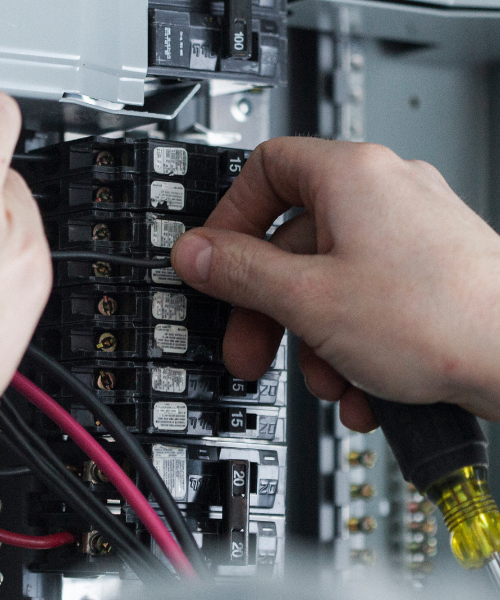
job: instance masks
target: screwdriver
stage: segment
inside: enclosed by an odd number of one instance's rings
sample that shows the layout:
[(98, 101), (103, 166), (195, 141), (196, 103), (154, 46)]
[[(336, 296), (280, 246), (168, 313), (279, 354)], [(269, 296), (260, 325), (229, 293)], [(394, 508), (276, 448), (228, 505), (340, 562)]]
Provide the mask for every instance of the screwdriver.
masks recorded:
[(413, 484), (419, 492), (435, 503), (442, 513), (450, 535), (450, 545), (453, 553), (460, 565), (469, 570), (486, 567), (496, 585), (500, 588), (500, 512), (490, 493), (487, 480), (488, 457), (487, 452), (487, 441), (475, 416), (456, 405), (443, 403), (428, 405), (410, 405), (367, 396), (370, 406), (395, 456), (405, 480)]

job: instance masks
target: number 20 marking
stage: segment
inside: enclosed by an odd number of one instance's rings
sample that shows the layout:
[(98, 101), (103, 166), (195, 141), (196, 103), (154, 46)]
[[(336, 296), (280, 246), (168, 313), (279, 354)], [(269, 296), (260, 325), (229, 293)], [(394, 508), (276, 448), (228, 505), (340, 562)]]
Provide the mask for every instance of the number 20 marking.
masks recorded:
[(234, 470), (233, 473), (233, 485), (239, 487), (244, 486), (245, 484), (245, 475), (246, 475), (245, 471), (240, 471)]
[(234, 542), (233, 540), (232, 544), (231, 557), (233, 559), (239, 559), (243, 557), (243, 552), (244, 544), (242, 543)]

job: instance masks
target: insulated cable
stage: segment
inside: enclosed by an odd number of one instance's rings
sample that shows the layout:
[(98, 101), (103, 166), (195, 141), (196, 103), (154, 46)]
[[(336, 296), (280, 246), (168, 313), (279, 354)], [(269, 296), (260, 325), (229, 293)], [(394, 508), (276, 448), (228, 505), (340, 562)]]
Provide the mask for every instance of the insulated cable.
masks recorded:
[(98, 418), (120, 447), (125, 452), (146, 485), (154, 497), (181, 546), (201, 578), (209, 578), (210, 574), (203, 557), (185, 521), (169, 491), (163, 481), (140, 445), (131, 435), (113, 411), (98, 399), (90, 389), (64, 367), (33, 345), (29, 345), (26, 354), (28, 358), (62, 386), (69, 388), (82, 404)]
[(140, 491), (116, 462), (96, 440), (62, 407), (26, 377), (16, 371), (10, 385), (49, 417), (53, 421), (90, 457), (105, 474), (129, 504), (156, 542), (162, 551), (180, 575), (189, 578), (197, 578), (196, 572), (179, 546), (157, 514)]
[[(65, 499), (82, 518), (97, 528), (112, 545), (120, 556), (145, 583), (172, 577), (171, 572), (151, 553), (123, 523), (114, 516), (78, 478), (71, 473), (45, 442), (29, 427), (15, 408), (14, 404), (4, 392), (0, 414), (0, 424), (4, 432), (0, 439), (4, 443), (25, 462), (30, 465), (33, 471), (47, 487)], [(12, 418), (5, 415), (4, 410), (8, 410)]]
[(171, 263), (170, 258), (147, 259), (143, 259), (113, 254), (108, 254), (103, 252), (85, 251), (51, 251), (51, 258), (55, 261), (86, 261), (90, 260), (104, 262), (121, 265), (142, 268), (154, 269), (171, 267)]
[[(0, 436), (0, 442), (8, 447), (31, 466), (34, 472), (46, 486), (63, 498), (75, 511), (82, 518), (94, 527), (98, 528), (100, 532), (113, 547), (117, 553), (129, 566), (144, 583), (158, 581), (158, 575), (150, 559), (145, 558), (133, 548), (133, 543), (137, 541), (130, 531), (108, 511), (106, 507), (102, 504), (76, 479), (76, 484), (80, 484), (85, 492), (91, 496), (90, 501), (73, 481), (69, 483), (61, 478), (61, 473), (39, 455), (29, 442), (11, 422), (12, 430), (8, 424), (8, 417), (0, 410), (0, 422), (3, 432)], [(131, 543), (121, 541), (127, 539), (127, 535), (122, 536), (120, 532), (122, 528), (132, 537)], [(70, 474), (65, 467), (61, 465), (63, 470)], [(97, 506), (92, 507), (96, 502)]]
[(75, 536), (69, 532), (64, 532), (42, 536), (36, 536), (21, 534), (0, 529), (0, 543), (27, 549), (41, 550), (57, 548), (62, 546), (72, 544), (76, 542)]
[(12, 157), (13, 161), (36, 162), (50, 162), (54, 160), (53, 157), (48, 156), (40, 154), (32, 154), (28, 153), (24, 154), (20, 153), (15, 153)]
[(26, 466), (21, 466), (17, 467), (10, 467), (0, 468), (0, 477), (22, 476), (31, 474), (31, 469)]

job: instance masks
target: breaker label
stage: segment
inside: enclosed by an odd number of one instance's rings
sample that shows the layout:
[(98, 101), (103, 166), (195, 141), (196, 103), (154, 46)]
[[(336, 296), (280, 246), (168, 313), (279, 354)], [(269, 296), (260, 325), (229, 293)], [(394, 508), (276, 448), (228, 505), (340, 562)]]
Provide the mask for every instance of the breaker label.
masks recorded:
[(151, 226), (151, 242), (155, 247), (172, 248), (175, 242), (185, 231), (185, 226), (182, 222), (157, 219), (155, 219)]
[(186, 370), (177, 368), (165, 367), (156, 367), (152, 369), (152, 389), (161, 392), (183, 394), (186, 388), (187, 378)]
[(155, 326), (154, 338), (157, 346), (161, 348), (164, 353), (186, 353), (188, 346), (188, 331), (186, 327), (175, 325), (160, 324)]
[(187, 173), (188, 165), (188, 154), (186, 150), (182, 148), (158, 147), (154, 149), (154, 169), (156, 173), (172, 176), (182, 176)]
[(169, 210), (182, 210), (185, 205), (185, 190), (182, 184), (174, 182), (170, 182), (154, 181), (151, 185), (151, 204), (154, 208), (165, 204)]
[[(168, 268), (154, 269), (151, 270), (151, 277), (154, 283), (160, 284), (171, 285), (182, 285), (182, 281), (177, 275), (172, 267), (166, 267)], [(163, 259), (164, 257), (154, 257)]]
[(175, 500), (183, 500), (186, 494), (187, 488), (187, 452), (186, 448), (182, 448), (155, 444), (153, 447), (153, 464), (170, 492)]
[(187, 300), (185, 296), (181, 294), (174, 294), (163, 292), (158, 292), (153, 295), (152, 310), (152, 316), (157, 319), (161, 320), (178, 321), (183, 321), (186, 319), (187, 309)]
[(186, 404), (181, 402), (158, 402), (154, 405), (153, 418), (153, 424), (156, 429), (167, 431), (183, 431), (187, 426), (188, 413)]

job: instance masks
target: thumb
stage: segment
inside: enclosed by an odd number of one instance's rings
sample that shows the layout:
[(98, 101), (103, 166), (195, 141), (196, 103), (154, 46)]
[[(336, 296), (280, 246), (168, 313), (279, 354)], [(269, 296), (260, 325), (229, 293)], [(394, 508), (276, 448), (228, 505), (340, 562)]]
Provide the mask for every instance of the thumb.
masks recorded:
[(266, 314), (299, 335), (316, 303), (314, 301), (324, 280), (324, 262), (332, 257), (313, 255), (297, 255), (286, 252), (266, 241), (238, 232), (203, 227), (186, 233), (173, 246), (171, 258), (173, 267), (181, 279), (197, 290), (239, 306)]

